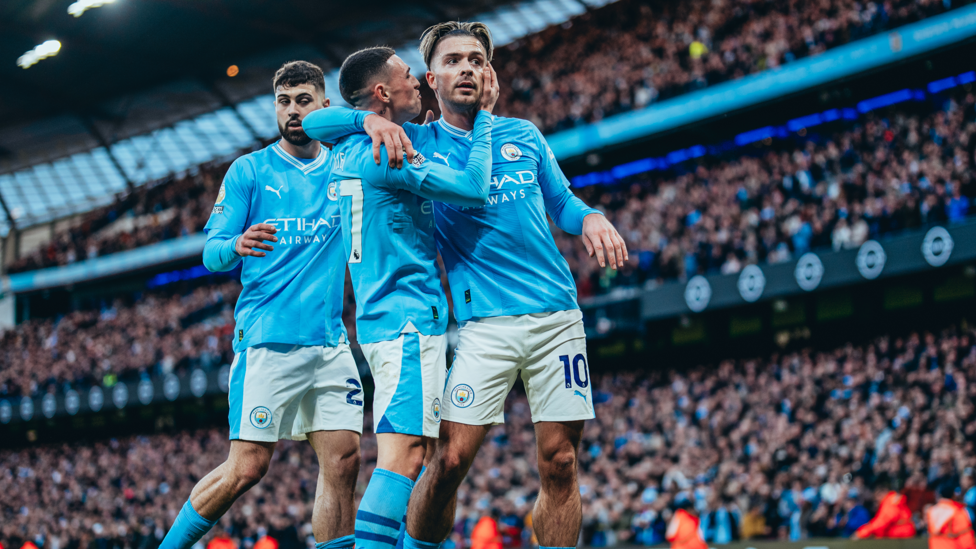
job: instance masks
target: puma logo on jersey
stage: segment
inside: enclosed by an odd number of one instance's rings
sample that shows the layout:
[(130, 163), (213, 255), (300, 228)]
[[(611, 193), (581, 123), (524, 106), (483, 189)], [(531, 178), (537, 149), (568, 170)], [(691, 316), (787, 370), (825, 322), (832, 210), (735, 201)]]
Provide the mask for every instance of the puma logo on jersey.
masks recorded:
[(284, 185), (283, 185), (277, 189), (272, 188), (270, 185), (265, 185), (265, 190), (275, 193), (278, 197), (280, 200), (281, 198), (280, 192)]
[(447, 166), (449, 166), (449, 158), (452, 153), (448, 153), (446, 157), (438, 152), (434, 152), (433, 155), (434, 158), (438, 158), (442, 159)]
[(587, 399), (585, 395), (579, 391), (578, 390), (574, 390), (574, 396), (578, 396), (582, 398), (583, 398), (584, 402), (587, 402)]

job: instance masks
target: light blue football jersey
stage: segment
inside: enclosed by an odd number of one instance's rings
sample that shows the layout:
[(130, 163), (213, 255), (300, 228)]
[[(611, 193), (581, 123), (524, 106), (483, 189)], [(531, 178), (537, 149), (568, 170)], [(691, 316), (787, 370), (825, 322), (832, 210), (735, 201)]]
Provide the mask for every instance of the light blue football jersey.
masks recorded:
[[(380, 166), (373, 161), (371, 140), (364, 134), (355, 134), (338, 141), (333, 151), (332, 179), (339, 191), (343, 243), (357, 302), (357, 338), (360, 343), (372, 343), (397, 339), (404, 331), (416, 331), (425, 335), (440, 335), (446, 331), (448, 309), (437, 266), (433, 201), (437, 200), (463, 207), (482, 207), (488, 198), (490, 182), (492, 117), (486, 113), (478, 115), (468, 150), (470, 156), (463, 171), (448, 168), (419, 155), (402, 169), (389, 168), (384, 147)], [(311, 138), (317, 138), (314, 112), (305, 118), (305, 131)]]
[[(492, 171), (490, 195), (484, 207), (463, 207), (435, 202), (436, 241), (448, 274), (456, 318), (460, 321), (478, 318), (578, 309), (576, 285), (567, 263), (556, 246), (547, 218), (547, 213), (559, 228), (571, 234), (581, 235), (583, 217), (600, 211), (587, 206), (569, 190), (569, 185), (544, 137), (533, 124), (525, 120), (495, 116), (492, 134)], [(472, 143), (472, 133), (452, 126), (442, 119), (425, 126), (406, 124), (404, 128), (414, 147), (432, 161), (460, 170), (468, 160)], [(327, 141), (362, 130), (365, 114), (338, 107), (315, 112), (319, 139)]]
[[(207, 240), (203, 256), (205, 266), (212, 271), (228, 271), (243, 261), (241, 278), (243, 286), (235, 311), (234, 350), (238, 352), (258, 344), (273, 343), (334, 346), (348, 339), (342, 320), (345, 268), (345, 256), (340, 238), (339, 205), (335, 188), (330, 188), (329, 151), (323, 146), (319, 156), (311, 161), (290, 156), (276, 143), (263, 149), (238, 158), (230, 167), (221, 186), (215, 205), (205, 229)], [(236, 239), (249, 227), (260, 222), (276, 226), (278, 242), (266, 242), (275, 248), (264, 257), (239, 257), (234, 250)]]

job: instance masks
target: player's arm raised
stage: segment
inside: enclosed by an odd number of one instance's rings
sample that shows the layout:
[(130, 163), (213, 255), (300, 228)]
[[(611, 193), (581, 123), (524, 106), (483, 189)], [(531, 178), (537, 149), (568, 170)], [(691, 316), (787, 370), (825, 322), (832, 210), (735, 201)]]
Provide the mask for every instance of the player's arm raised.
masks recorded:
[(407, 162), (412, 162), (415, 154), (412, 142), (401, 126), (371, 112), (339, 107), (330, 107), (309, 113), (303, 120), (303, 129), (309, 137), (327, 143), (334, 143), (346, 136), (364, 131), (371, 137), (373, 144), (373, 158), (378, 166), (381, 161), (381, 146), (385, 145), (390, 167), (399, 168), (403, 167), (403, 152), (406, 151)]
[(473, 143), (470, 155), (463, 171), (454, 170), (447, 166), (434, 163), (422, 158), (410, 164), (403, 170), (386, 169), (385, 179), (394, 183), (398, 188), (402, 188), (429, 199), (466, 207), (481, 207), (486, 204), (490, 190), (490, 182), (492, 165), (491, 136), (493, 120), (490, 113), (499, 95), (497, 80), (494, 71), (489, 65), (484, 72), (484, 84), (480, 110), (476, 116), (473, 131)]

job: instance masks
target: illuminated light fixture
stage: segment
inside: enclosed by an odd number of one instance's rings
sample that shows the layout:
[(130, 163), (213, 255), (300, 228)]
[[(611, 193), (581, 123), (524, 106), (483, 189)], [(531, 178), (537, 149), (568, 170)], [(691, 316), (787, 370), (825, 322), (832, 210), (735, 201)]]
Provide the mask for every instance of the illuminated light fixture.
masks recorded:
[(61, 43), (57, 40), (48, 40), (43, 43), (38, 45), (17, 59), (17, 65), (25, 69), (30, 67), (42, 60), (57, 55), (61, 48)]
[(226, 73), (228, 77), (234, 77), (238, 75), (240, 71), (238, 66), (236, 65), (232, 65), (227, 68)]
[(115, 2), (117, 0), (77, 0), (68, 7), (68, 13), (76, 18), (82, 16), (87, 10), (98, 8)]

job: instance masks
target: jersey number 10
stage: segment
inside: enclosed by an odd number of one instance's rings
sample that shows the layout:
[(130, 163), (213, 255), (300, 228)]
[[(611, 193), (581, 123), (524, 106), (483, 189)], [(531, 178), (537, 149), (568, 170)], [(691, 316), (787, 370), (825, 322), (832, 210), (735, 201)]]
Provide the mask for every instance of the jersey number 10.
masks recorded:
[(340, 196), (348, 196), (352, 198), (350, 221), (350, 230), (351, 252), (347, 263), (362, 263), (362, 232), (363, 218), (364, 196), (362, 182), (361, 178), (338, 181)]
[[(565, 388), (571, 388), (573, 380), (581, 388), (585, 388), (588, 386), (589, 376), (585, 356), (582, 354), (577, 354), (572, 360), (572, 369), (570, 359), (568, 355), (559, 355), (559, 360), (563, 363), (565, 379)], [(572, 370), (572, 380), (571, 377), (571, 368)]]

